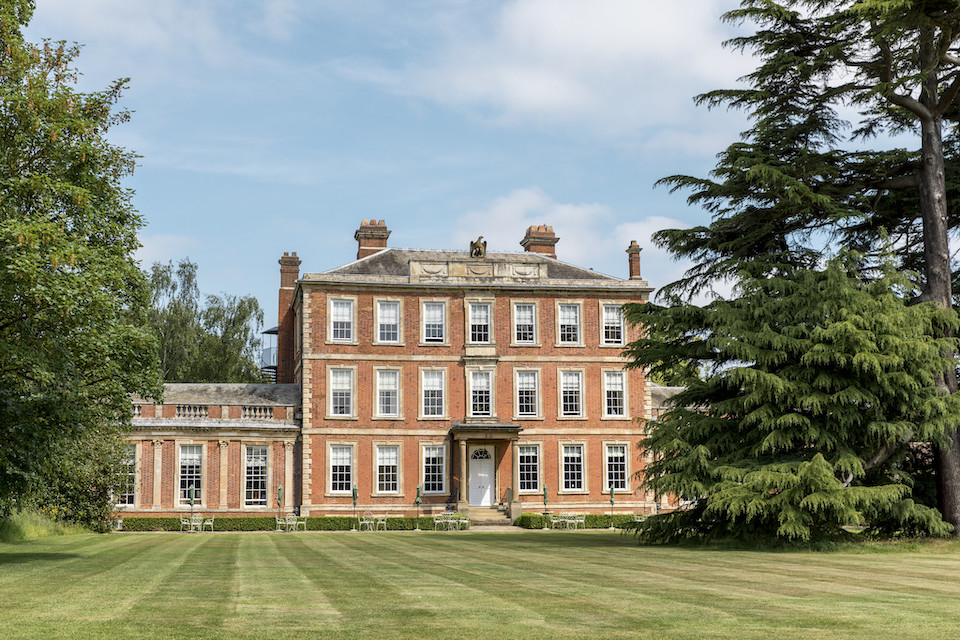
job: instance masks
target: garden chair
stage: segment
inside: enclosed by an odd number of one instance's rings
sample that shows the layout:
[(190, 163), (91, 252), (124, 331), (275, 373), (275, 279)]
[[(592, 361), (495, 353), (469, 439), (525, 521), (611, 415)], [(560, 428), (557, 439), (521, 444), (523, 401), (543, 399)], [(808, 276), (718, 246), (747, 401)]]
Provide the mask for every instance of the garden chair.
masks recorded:
[(286, 530), (286, 516), (276, 516), (276, 527), (275, 532), (281, 532)]
[(179, 518), (180, 522), (180, 531), (182, 532), (186, 526), (188, 529), (191, 525), (190, 517), (186, 516), (182, 516)]
[(358, 528), (359, 531), (363, 531), (365, 528), (369, 531), (375, 531), (376, 522), (374, 516), (368, 512), (361, 515), (359, 519)]
[(201, 532), (205, 528), (209, 527), (209, 529), (212, 533), (214, 530), (214, 523), (215, 517), (211, 517), (209, 518), (204, 518), (201, 527)]

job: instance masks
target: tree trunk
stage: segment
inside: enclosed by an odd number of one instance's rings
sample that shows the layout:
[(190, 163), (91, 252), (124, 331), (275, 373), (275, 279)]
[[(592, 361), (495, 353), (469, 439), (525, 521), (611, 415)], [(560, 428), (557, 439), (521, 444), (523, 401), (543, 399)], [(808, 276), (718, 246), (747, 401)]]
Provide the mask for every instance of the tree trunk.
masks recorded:
[[(920, 101), (930, 113), (920, 116), (921, 134), (920, 199), (923, 234), (926, 285), (922, 298), (945, 308), (952, 308), (952, 282), (948, 238), (946, 192), (942, 135), (942, 120), (937, 111), (939, 96), (939, 80), (936, 72), (930, 72), (923, 85)], [(954, 535), (960, 535), (960, 431), (956, 428), (949, 433), (949, 444), (940, 448), (938, 458), (938, 479), (941, 509), (945, 520), (955, 526)], [(933, 29), (931, 28), (921, 37), (920, 58), (923, 69), (934, 69), (937, 63), (933, 40)], [(937, 383), (945, 393), (956, 393), (958, 389), (956, 374), (952, 366)], [(946, 355), (952, 359), (953, 352)]]

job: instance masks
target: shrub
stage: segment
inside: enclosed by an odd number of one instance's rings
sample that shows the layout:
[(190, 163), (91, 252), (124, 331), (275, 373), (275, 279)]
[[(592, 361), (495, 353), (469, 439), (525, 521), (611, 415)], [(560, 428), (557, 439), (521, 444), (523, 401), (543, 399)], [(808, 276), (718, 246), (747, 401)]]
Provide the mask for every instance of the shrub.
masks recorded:
[(52, 516), (36, 511), (13, 511), (7, 516), (0, 520), (0, 543), (11, 543), (51, 536), (72, 535), (89, 532), (89, 530), (77, 525), (68, 524), (55, 520)]
[[(215, 517), (214, 531), (275, 531), (276, 525), (275, 516), (243, 516), (241, 517)], [(124, 517), (123, 522), (123, 531), (179, 531), (181, 527), (179, 517)], [(357, 528), (357, 519), (351, 516), (325, 516), (306, 518), (307, 530), (314, 531), (347, 531)], [(387, 530), (415, 530), (417, 519), (413, 517), (387, 517)], [(433, 529), (433, 518), (421, 516), (419, 520), (420, 529)]]
[[(524, 513), (515, 520), (514, 525), (520, 527), (528, 529), (542, 529), (544, 526), (545, 516), (539, 513), (529, 512)], [(585, 527), (589, 529), (605, 529), (611, 526), (611, 514), (587, 514), (585, 517)], [(616, 514), (612, 516), (613, 527), (621, 529), (634, 522), (634, 516), (631, 514)]]

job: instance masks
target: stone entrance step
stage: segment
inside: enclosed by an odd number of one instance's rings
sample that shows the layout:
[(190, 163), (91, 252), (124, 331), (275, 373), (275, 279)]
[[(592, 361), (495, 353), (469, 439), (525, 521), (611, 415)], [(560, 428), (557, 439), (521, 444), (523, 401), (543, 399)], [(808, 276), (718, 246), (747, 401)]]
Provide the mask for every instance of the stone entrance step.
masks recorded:
[(471, 522), (471, 527), (498, 526), (508, 526), (513, 524), (508, 515), (499, 510), (495, 507), (471, 507), (463, 511), (470, 516)]

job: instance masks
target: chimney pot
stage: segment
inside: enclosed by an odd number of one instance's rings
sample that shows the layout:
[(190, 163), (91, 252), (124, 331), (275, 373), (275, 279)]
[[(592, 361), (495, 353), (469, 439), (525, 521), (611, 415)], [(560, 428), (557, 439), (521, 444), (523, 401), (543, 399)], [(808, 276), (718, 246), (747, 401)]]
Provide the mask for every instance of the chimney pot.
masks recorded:
[(642, 249), (635, 240), (631, 240), (630, 244), (626, 251), (628, 255), (629, 279), (634, 280), (642, 279), (640, 271), (640, 253)]
[(519, 242), (525, 251), (541, 254), (556, 259), (556, 251), (555, 246), (559, 239), (554, 233), (552, 226), (542, 224), (528, 226), (525, 237)]
[(384, 220), (377, 220), (373, 219), (369, 220), (364, 219), (361, 223), (360, 227), (355, 233), (355, 239), (358, 243), (358, 247), (357, 258), (358, 260), (387, 248), (387, 241), (391, 233), (387, 228)]

